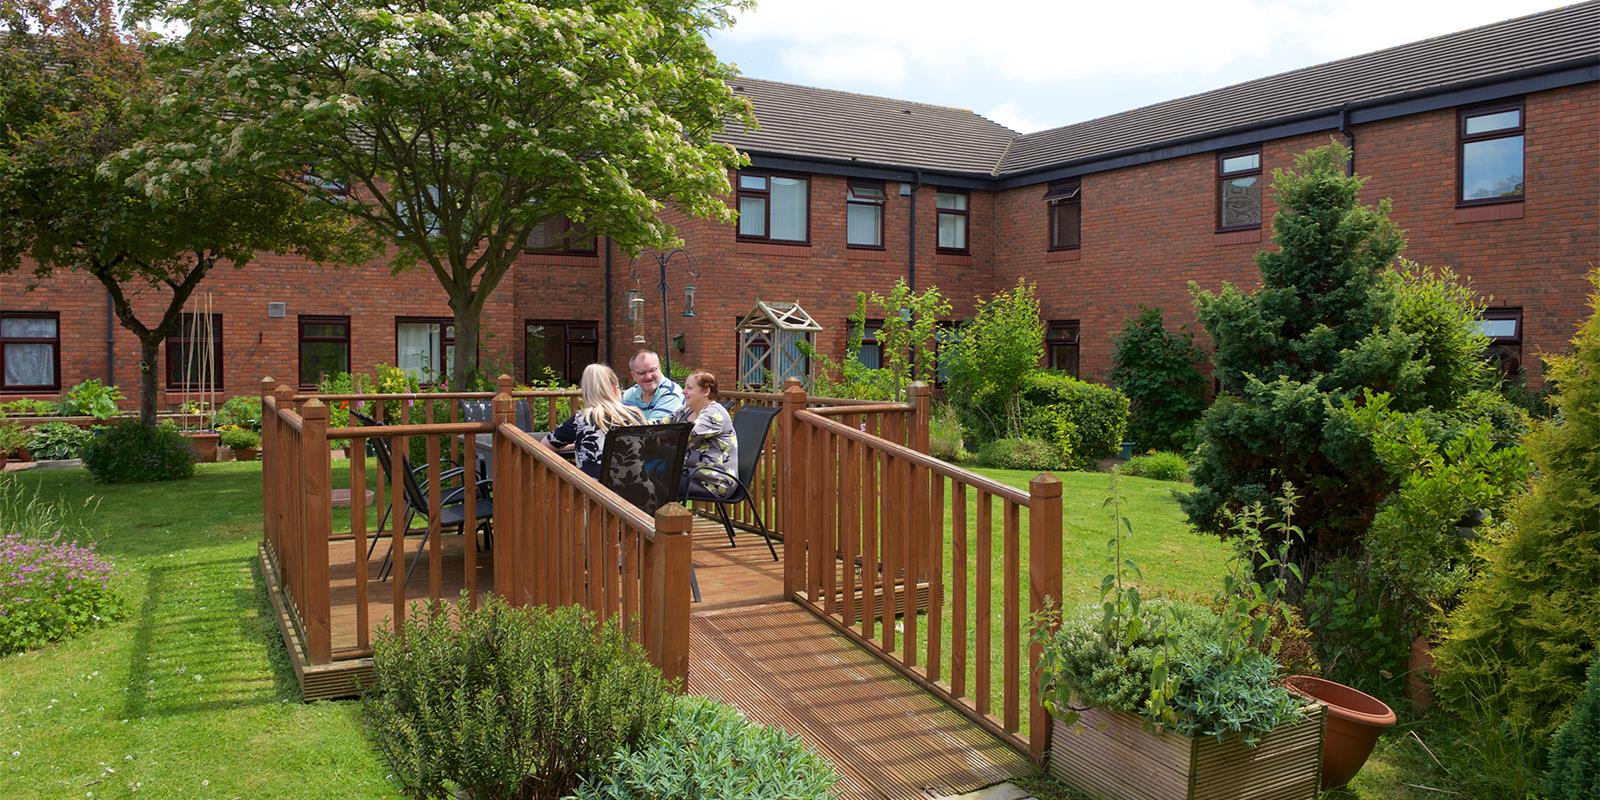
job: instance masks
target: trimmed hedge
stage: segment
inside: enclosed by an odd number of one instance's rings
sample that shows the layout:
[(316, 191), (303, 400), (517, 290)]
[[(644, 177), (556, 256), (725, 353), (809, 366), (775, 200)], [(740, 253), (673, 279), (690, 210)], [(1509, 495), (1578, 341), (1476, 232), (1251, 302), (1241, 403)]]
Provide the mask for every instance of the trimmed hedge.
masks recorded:
[(83, 448), (82, 455), (85, 467), (101, 483), (130, 483), (186, 479), (194, 474), (194, 457), (188, 440), (175, 428), (169, 425), (145, 426), (133, 419), (99, 430)]
[(1181, 454), (1170, 452), (1153, 452), (1133, 457), (1117, 469), (1121, 474), (1166, 481), (1186, 481), (1188, 476), (1188, 465)]
[(1070, 469), (1091, 468), (1097, 460), (1114, 456), (1119, 450), (1128, 424), (1130, 404), (1128, 398), (1116, 389), (1079, 380), (1061, 372), (1038, 370), (1027, 375), (1020, 388), (1023, 437), (1041, 440), (1055, 446), (1063, 464)]
[(1003, 469), (1022, 470), (1050, 470), (1061, 469), (1063, 465), (1058, 450), (1050, 444), (1036, 439), (999, 439), (986, 444), (978, 451), (977, 460), (984, 466)]

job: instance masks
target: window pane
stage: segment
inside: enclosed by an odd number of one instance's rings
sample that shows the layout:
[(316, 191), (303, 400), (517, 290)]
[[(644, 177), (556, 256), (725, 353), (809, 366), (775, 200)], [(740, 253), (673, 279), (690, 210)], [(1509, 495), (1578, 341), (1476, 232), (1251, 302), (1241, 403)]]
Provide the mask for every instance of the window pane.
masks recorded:
[(566, 361), (566, 332), (564, 326), (556, 325), (528, 325), (525, 343), (526, 354), (526, 375), (529, 380), (541, 380), (547, 377), (545, 371), (547, 367), (553, 375), (559, 378), (567, 378)]
[(1470, 142), (1463, 145), (1462, 168), (1463, 199), (1466, 200), (1523, 196), (1523, 136), (1518, 135), (1488, 141)]
[(739, 234), (749, 236), (766, 236), (766, 208), (767, 202), (765, 198), (751, 197), (739, 197)]
[(873, 369), (878, 369), (882, 367), (881, 347), (876, 343), (863, 342), (857, 354), (857, 360), (866, 367)]
[(1479, 332), (1489, 337), (1499, 339), (1514, 338), (1518, 337), (1517, 321), (1513, 319), (1488, 319), (1478, 321)]
[(1221, 210), (1221, 227), (1229, 227), (1251, 225), (1259, 225), (1261, 221), (1261, 199), (1259, 185), (1259, 176), (1226, 179), (1222, 183)]
[(1050, 369), (1060, 370), (1069, 373), (1075, 377), (1079, 377), (1079, 348), (1077, 344), (1052, 344), (1049, 349)]
[(38, 343), (14, 343), (5, 345), (4, 358), (5, 363), (4, 384), (8, 386), (52, 386), (56, 384), (54, 369), (54, 345)]
[(328, 374), (348, 371), (347, 350), (346, 344), (342, 342), (302, 342), (300, 346), (300, 382), (304, 385), (313, 385), (319, 383), (322, 377)]
[(767, 182), (767, 178), (763, 176), (754, 176), (740, 175), (740, 188), (759, 190), (766, 190), (768, 187)]
[(397, 326), (397, 366), (413, 377), (420, 379), (431, 379), (438, 374), (437, 356), (439, 337), (439, 325), (434, 323), (402, 323)]
[(881, 202), (885, 196), (883, 190), (878, 187), (851, 186), (849, 189), (849, 198), (852, 200), (870, 202)]
[(1052, 229), (1052, 247), (1074, 247), (1080, 244), (1080, 235), (1081, 205), (1074, 203), (1058, 203), (1051, 207)]
[(308, 338), (346, 338), (346, 325), (342, 323), (318, 322), (304, 324), (302, 335)]
[(53, 318), (8, 317), (0, 321), (0, 336), (8, 338), (55, 338), (57, 334), (57, 321)]
[(967, 217), (953, 214), (940, 214), (938, 220), (938, 247), (949, 249), (967, 249)]
[(1465, 133), (1469, 135), (1519, 127), (1521, 111), (1517, 108), (1504, 111), (1476, 116), (1470, 116), (1466, 119)]
[(961, 193), (955, 193), (939, 192), (936, 196), (936, 204), (938, 208), (950, 210), (966, 210), (968, 206), (968, 195)]
[(881, 224), (883, 209), (880, 205), (847, 204), (847, 243), (853, 245), (882, 246), (882, 233)]
[(555, 226), (556, 221), (551, 218), (546, 218), (535, 225), (529, 234), (526, 244), (527, 249), (540, 250), (551, 248), (554, 244), (552, 234), (552, 230)]
[(771, 196), (772, 206), (770, 238), (795, 241), (804, 241), (807, 237), (807, 185), (804, 179), (773, 177), (771, 181)]
[(1222, 159), (1221, 172), (1228, 173), (1256, 169), (1260, 169), (1260, 153), (1249, 154), (1230, 157)]

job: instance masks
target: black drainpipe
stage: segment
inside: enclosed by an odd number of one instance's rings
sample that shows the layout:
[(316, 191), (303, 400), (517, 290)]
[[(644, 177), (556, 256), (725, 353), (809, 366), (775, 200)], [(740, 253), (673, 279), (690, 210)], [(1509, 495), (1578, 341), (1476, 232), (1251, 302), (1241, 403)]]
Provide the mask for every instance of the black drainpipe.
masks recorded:
[(114, 301), (111, 292), (107, 289), (106, 294), (107, 323), (106, 328), (106, 374), (105, 381), (107, 385), (115, 385), (114, 362), (114, 345), (115, 323)]
[(1340, 107), (1339, 130), (1344, 136), (1350, 152), (1346, 167), (1346, 177), (1354, 176), (1356, 151), (1356, 137), (1349, 124), (1349, 114), (1348, 103)]
[(613, 352), (612, 347), (612, 277), (611, 273), (612, 259), (611, 242), (607, 237), (604, 260), (604, 290), (605, 348), (605, 363), (612, 363)]
[(914, 170), (912, 187), (910, 194), (909, 217), (909, 248), (908, 281), (910, 290), (914, 293), (917, 287), (916, 274), (916, 261), (917, 257), (916, 242), (917, 223), (916, 210), (916, 194), (922, 183), (920, 170)]

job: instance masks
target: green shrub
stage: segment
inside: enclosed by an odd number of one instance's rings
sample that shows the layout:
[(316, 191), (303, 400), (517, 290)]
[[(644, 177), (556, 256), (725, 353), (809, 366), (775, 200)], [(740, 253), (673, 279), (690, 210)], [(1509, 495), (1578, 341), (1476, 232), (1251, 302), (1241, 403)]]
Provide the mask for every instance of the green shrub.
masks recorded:
[(9, 455), (23, 449), (30, 447), (32, 439), (31, 433), (19, 423), (8, 423), (0, 422), (0, 455)]
[(241, 449), (258, 449), (260, 445), (260, 434), (254, 431), (241, 428), (230, 427), (220, 431), (220, 443), (228, 448), (236, 450)]
[(79, 458), (87, 445), (94, 437), (93, 432), (66, 422), (49, 422), (37, 426), (32, 429), (28, 446), (33, 458), (37, 460), (55, 460)]
[(657, 798), (717, 798), (727, 800), (827, 800), (839, 778), (827, 761), (808, 749), (797, 736), (747, 721), (737, 709), (700, 697), (678, 697), (674, 713), (661, 734), (636, 753), (619, 752), (608, 769), (584, 781), (576, 794), (577, 800), (653, 800)]
[(953, 341), (945, 345), (939, 355), (946, 377), (947, 396), (960, 408), (966, 426), (981, 442), (1023, 436), (1044, 437), (1026, 430), (1024, 401), (1017, 391), (1028, 373), (1035, 371), (1045, 356), (1045, 326), (1040, 317), (1034, 286), (1019, 278), (1015, 286), (988, 299), (978, 299), (974, 318), (962, 327)]
[(55, 416), (61, 414), (61, 407), (58, 402), (28, 398), (21, 398), (16, 400), (0, 403), (0, 417), (11, 416), (23, 417), (28, 416)]
[(16, 479), (0, 475), (0, 657), (68, 638), (123, 616), (126, 607), (111, 588), (112, 564), (86, 547), (70, 543), (61, 537), (74, 534), (97, 508), (89, 504), (75, 513), (59, 501), (46, 501), (36, 489), (29, 493)]
[(1075, 379), (1065, 373), (1036, 369), (1025, 376), (1019, 389), (1013, 389), (1020, 397), (1022, 436), (1047, 442), (1058, 451), (1059, 460), (1070, 469), (1090, 469), (1098, 460), (1110, 457), (1119, 452), (1128, 421), (1129, 400), (1116, 389)]
[(1142, 449), (1187, 451), (1192, 444), (1195, 427), (1205, 408), (1206, 381), (1196, 365), (1204, 362), (1205, 356), (1193, 343), (1192, 333), (1175, 333), (1164, 328), (1161, 309), (1141, 307), (1138, 314), (1125, 320), (1123, 330), (1113, 339), (1113, 367), (1108, 376), (1111, 382), (1129, 398), (1131, 415), (1126, 436)]
[(1589, 275), (1597, 290), (1590, 297), (1592, 313), (1574, 338), (1575, 354), (1550, 359), (1551, 374), (1559, 390), (1551, 398), (1559, 413), (1530, 434), (1526, 444), (1537, 469), (1530, 490), (1511, 504), (1506, 525), (1496, 529), (1474, 551), (1484, 562), (1457, 609), (1448, 617), (1446, 639), (1435, 651), (1439, 674), (1434, 686), (1442, 704), (1466, 714), (1478, 708), (1544, 740), (1582, 689), (1589, 663), (1600, 644), (1600, 594), (1595, 587), (1600, 571), (1600, 270)]
[(374, 643), (374, 684), (365, 699), (369, 728), (402, 790), (413, 797), (449, 797), (454, 786), (478, 798), (557, 798), (574, 791), (582, 778), (603, 773), (617, 753), (634, 753), (658, 735), (672, 710), (671, 688), (640, 651), (614, 624), (597, 626), (593, 617), (582, 608), (513, 608), (495, 595), (487, 595), (478, 609), (468, 611), (465, 596), (452, 613), (409, 615), (399, 636), (385, 632)]
[(949, 462), (963, 461), (971, 457), (964, 446), (964, 429), (959, 415), (952, 405), (942, 404), (934, 408), (929, 421), (929, 454), (936, 458)]
[(129, 483), (186, 479), (194, 474), (194, 457), (188, 440), (171, 425), (145, 426), (134, 420), (128, 420), (99, 430), (85, 446), (81, 456), (89, 472), (101, 483)]
[[(260, 432), (262, 425), (262, 401), (260, 397), (242, 395), (230, 398), (218, 409), (213, 419), (213, 426), (220, 431), (226, 426), (234, 426), (246, 430)], [(336, 426), (332, 421), (332, 413), (330, 410), (330, 426)], [(346, 411), (346, 422), (349, 417)]]
[(1583, 694), (1576, 702), (1569, 717), (1557, 732), (1552, 745), (1546, 777), (1546, 790), (1551, 800), (1590, 800), (1600, 796), (1600, 654), (1590, 664), (1587, 684)]
[(1306, 624), (1314, 634), (1315, 650), (1326, 677), (1373, 694), (1388, 694), (1393, 674), (1398, 674), (1409, 650), (1411, 637), (1401, 612), (1383, 599), (1383, 587), (1374, 579), (1371, 565), (1350, 555), (1321, 564), (1310, 580), (1303, 595), (1301, 612)]
[(1188, 464), (1181, 454), (1170, 452), (1154, 452), (1133, 457), (1118, 467), (1118, 471), (1126, 475), (1168, 481), (1186, 481), (1188, 474)]
[(107, 386), (98, 379), (89, 379), (70, 388), (63, 397), (61, 405), (61, 413), (65, 416), (89, 416), (99, 419), (108, 419), (118, 412), (118, 402), (124, 399), (119, 389), (114, 386)]
[(1063, 463), (1057, 449), (1048, 443), (1035, 439), (999, 439), (983, 445), (978, 452), (977, 461), (984, 466), (1003, 469), (1020, 470), (1053, 470), (1063, 468)]

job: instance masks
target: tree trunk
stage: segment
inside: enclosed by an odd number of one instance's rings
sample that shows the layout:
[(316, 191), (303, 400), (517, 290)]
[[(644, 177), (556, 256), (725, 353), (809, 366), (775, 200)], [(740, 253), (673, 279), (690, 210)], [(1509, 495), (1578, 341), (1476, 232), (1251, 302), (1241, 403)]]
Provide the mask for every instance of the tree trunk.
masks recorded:
[(164, 337), (163, 330), (141, 337), (140, 386), (139, 420), (141, 424), (151, 428), (157, 423), (157, 406), (158, 380), (161, 373), (157, 363), (160, 344)]
[(455, 337), (455, 364), (449, 378), (449, 389), (455, 392), (465, 391), (468, 377), (477, 374), (479, 367), (479, 332), (481, 324), (482, 301), (480, 293), (477, 297), (465, 298), (460, 303), (453, 297), (450, 303), (454, 311)]

